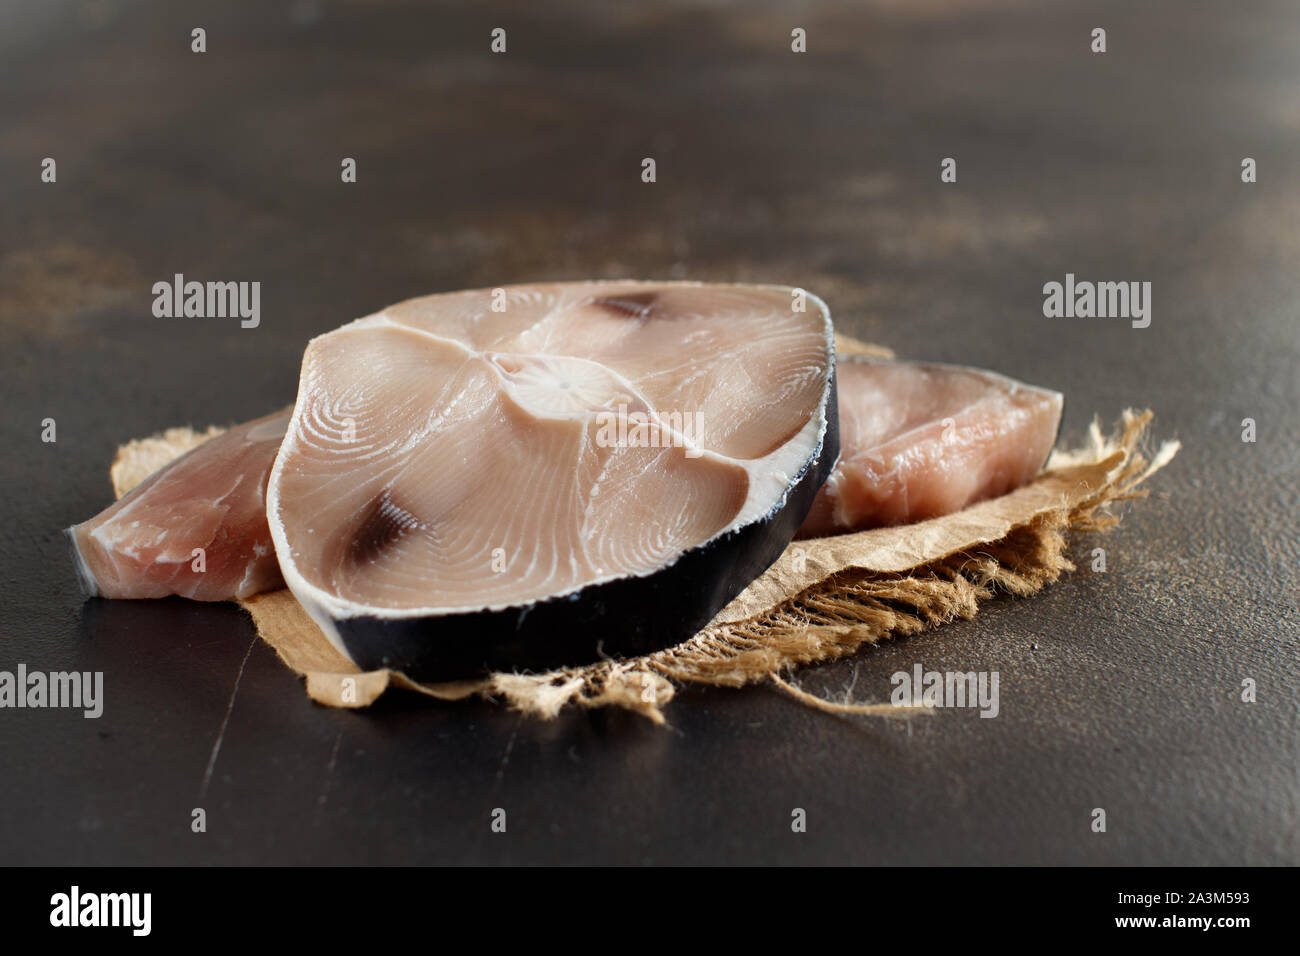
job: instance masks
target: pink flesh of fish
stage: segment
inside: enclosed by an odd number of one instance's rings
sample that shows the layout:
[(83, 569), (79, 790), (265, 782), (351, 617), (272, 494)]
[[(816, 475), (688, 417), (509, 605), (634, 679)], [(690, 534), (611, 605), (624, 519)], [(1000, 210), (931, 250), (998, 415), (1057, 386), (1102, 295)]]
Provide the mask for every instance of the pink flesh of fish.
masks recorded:
[(1027, 385), (996, 374), (964, 367), (841, 357), (837, 371), (842, 456), (831, 478), (823, 486), (798, 536), (815, 537), (923, 520), (955, 512), (975, 502), (999, 496), (1030, 481), (1042, 467), (1054, 443), (1063, 406), (1060, 393)]
[[(290, 417), (288, 410), (234, 427), (165, 466), (94, 518), (68, 529), (82, 586), (90, 595), (111, 598), (159, 598), (174, 595), (207, 602), (236, 599), (284, 586), (265, 514), (266, 481)], [(195, 548), (203, 551), (203, 570), (196, 570)]]

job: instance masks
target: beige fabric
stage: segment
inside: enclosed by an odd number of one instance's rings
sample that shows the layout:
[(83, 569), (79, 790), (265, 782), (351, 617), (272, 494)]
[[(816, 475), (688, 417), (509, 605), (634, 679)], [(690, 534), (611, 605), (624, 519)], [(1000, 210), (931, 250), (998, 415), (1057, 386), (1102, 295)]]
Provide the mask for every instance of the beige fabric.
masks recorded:
[(203, 433), (188, 427), (171, 428), (159, 435), (133, 441), (121, 446), (110, 468), (110, 477), (116, 494), (119, 498), (165, 464), (221, 433), (226, 429), (210, 425)]

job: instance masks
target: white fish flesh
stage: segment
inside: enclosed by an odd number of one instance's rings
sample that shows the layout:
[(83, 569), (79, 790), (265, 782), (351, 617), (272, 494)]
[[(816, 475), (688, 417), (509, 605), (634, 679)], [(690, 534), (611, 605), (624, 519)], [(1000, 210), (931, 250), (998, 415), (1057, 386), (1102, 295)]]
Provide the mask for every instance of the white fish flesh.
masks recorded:
[(492, 669), (549, 667), (664, 648), (687, 638), (779, 556), (802, 522), (836, 458), (833, 334), (828, 310), (818, 298), (781, 287), (612, 282), (518, 286), (430, 296), (404, 302), (312, 340), (305, 352), (296, 407), (268, 483), (267, 516), (286, 584), (330, 639), (362, 668), (390, 667), (421, 679), (451, 679)]

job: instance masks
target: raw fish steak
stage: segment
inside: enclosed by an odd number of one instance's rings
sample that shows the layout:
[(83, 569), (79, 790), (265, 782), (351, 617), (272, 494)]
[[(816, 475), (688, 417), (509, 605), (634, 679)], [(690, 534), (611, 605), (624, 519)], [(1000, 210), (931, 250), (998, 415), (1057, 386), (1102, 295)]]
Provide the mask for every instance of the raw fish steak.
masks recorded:
[(288, 410), (231, 428), (160, 469), (97, 516), (67, 530), (82, 587), (89, 595), (109, 598), (157, 598), (175, 595), (209, 602), (242, 598), (283, 585), (265, 514), (266, 480), (290, 417)]
[(437, 295), (406, 301), (312, 340), (305, 352), (295, 412), (268, 482), (267, 515), (284, 577), (296, 598), (335, 644), (362, 668), (392, 667), (420, 680), (453, 679), (493, 669), (541, 668), (646, 652), (686, 640), (779, 556), (799, 527), (838, 456), (832, 326), (824, 303), (784, 287), (611, 282), (529, 285)]
[(975, 502), (1001, 495), (1031, 480), (1043, 466), (1056, 439), (1062, 408), (1062, 394), (1028, 385), (994, 373), (958, 366), (891, 361), (843, 356), (837, 370), (842, 458), (818, 495), (799, 537), (815, 537), (922, 520), (958, 511)]

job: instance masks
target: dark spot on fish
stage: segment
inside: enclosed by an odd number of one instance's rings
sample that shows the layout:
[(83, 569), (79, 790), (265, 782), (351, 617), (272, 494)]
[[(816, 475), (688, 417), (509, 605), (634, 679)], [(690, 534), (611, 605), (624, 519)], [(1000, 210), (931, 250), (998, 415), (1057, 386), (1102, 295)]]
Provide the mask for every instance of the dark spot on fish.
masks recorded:
[(597, 298), (592, 303), (600, 306), (616, 314), (640, 320), (648, 318), (658, 298), (658, 294), (653, 292), (647, 292)]
[(390, 489), (386, 489), (382, 494), (372, 499), (348, 545), (347, 552), (348, 561), (355, 566), (372, 562), (404, 537), (407, 533), (424, 527), (419, 519), (394, 501)]

